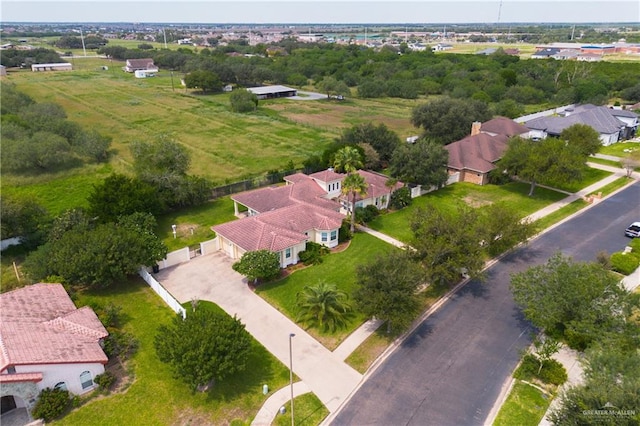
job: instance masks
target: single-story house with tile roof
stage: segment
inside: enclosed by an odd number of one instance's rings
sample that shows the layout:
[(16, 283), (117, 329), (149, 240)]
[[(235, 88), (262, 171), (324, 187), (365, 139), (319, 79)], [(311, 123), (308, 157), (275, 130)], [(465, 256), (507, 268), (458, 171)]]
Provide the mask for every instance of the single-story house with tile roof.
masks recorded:
[(488, 183), (488, 173), (495, 168), (495, 164), (502, 156), (507, 148), (508, 138), (515, 136), (528, 137), (528, 128), (506, 117), (497, 117), (484, 123), (475, 122), (472, 126), (471, 135), (443, 147), (449, 152), (447, 170), (449, 175), (459, 174), (458, 181), (475, 183), (481, 185)]
[(311, 241), (331, 248), (337, 246), (339, 229), (342, 223), (344, 216), (334, 209), (328, 209), (304, 202), (297, 202), (282, 208), (262, 213), (211, 227), (219, 239), (219, 248), (233, 259), (240, 259), (245, 252), (265, 249), (279, 254), (281, 268), (297, 263), (299, 259), (298, 254), (306, 249), (306, 242)]
[(139, 59), (127, 59), (125, 64), (124, 71), (129, 72), (134, 72), (138, 70), (145, 70), (151, 72), (158, 72), (158, 67), (154, 64), (154, 60), (151, 58), (143, 58)]
[(90, 307), (77, 308), (61, 284), (39, 283), (0, 294), (0, 394), (2, 398), (2, 411), (23, 408), (31, 410), (40, 391), (45, 388), (63, 388), (74, 394), (83, 394), (95, 388), (94, 378), (103, 372), (108, 359), (101, 346), (102, 339), (108, 336), (108, 332)]
[(562, 116), (545, 116), (533, 119), (523, 123), (530, 130), (529, 137), (543, 139), (549, 136), (559, 136), (564, 129), (576, 124), (585, 124), (593, 128), (599, 133), (602, 144), (606, 146), (631, 137), (636, 134), (638, 126), (638, 115), (629, 111), (588, 104), (565, 109)]

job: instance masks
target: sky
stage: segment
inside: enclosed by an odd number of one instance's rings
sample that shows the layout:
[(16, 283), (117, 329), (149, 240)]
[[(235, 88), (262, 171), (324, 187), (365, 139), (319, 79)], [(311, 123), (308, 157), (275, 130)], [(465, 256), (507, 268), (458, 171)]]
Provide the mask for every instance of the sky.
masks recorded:
[(409, 24), (434, 23), (594, 23), (640, 22), (640, 0), (545, 0), (410, 0), (406, 1), (356, 0), (345, 1), (325, 0), (205, 0), (201, 1), (183, 0), (69, 0), (65, 1), (51, 0), (0, 0), (0, 22), (110, 22), (143, 23), (252, 23), (256, 24), (277, 23), (299, 24), (304, 23), (350, 23), (359, 24), (370, 23)]

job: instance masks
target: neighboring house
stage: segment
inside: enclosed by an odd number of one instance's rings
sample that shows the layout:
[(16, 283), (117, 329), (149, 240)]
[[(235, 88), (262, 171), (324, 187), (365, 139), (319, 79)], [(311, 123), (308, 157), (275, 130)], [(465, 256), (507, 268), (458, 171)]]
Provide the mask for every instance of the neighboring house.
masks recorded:
[[(338, 245), (339, 231), (344, 215), (351, 201), (341, 194), (342, 182), (346, 176), (331, 169), (309, 174), (296, 173), (285, 177), (286, 185), (282, 186), (264, 188), (233, 195), (235, 215), (242, 219), (211, 227), (218, 237), (218, 248), (234, 259), (239, 259), (245, 252), (266, 249), (279, 254), (281, 268), (299, 262), (299, 253), (305, 250), (307, 241), (315, 242), (331, 248)], [(388, 176), (361, 170), (357, 172), (363, 176), (368, 186), (367, 193), (356, 198), (356, 207), (374, 205), (380, 209), (387, 208), (391, 192), (403, 186), (402, 182), (397, 182), (392, 188), (387, 187)], [(245, 207), (246, 212), (240, 210)]]
[(552, 57), (560, 52), (562, 50), (559, 48), (542, 48), (531, 55), (531, 58), (536, 59), (547, 59)]
[(431, 50), (435, 52), (440, 51), (444, 51), (453, 49), (453, 45), (444, 43), (439, 43), (434, 46), (432, 46)]
[(77, 309), (61, 284), (39, 283), (0, 294), (0, 394), (2, 398), (2, 413), (18, 408), (32, 409), (39, 392), (45, 388), (63, 388), (74, 394), (82, 394), (95, 388), (94, 378), (104, 372), (104, 366), (108, 360), (100, 344), (108, 333), (90, 306)]
[(599, 133), (602, 144), (606, 146), (632, 137), (636, 134), (638, 126), (638, 115), (630, 111), (586, 104), (568, 108), (559, 116), (544, 116), (527, 121), (523, 124), (530, 129), (529, 136), (534, 139), (543, 139), (549, 136), (559, 136), (564, 129), (576, 124), (585, 124), (593, 128)]
[(527, 137), (529, 129), (505, 117), (497, 117), (484, 123), (473, 122), (471, 135), (445, 146), (449, 154), (447, 170), (450, 177), (459, 173), (458, 182), (468, 182), (483, 185), (488, 183), (488, 173), (495, 168), (495, 164), (502, 156), (506, 150), (508, 139), (513, 136)]
[(134, 72), (140, 70), (144, 70), (150, 72), (157, 72), (159, 71), (158, 67), (154, 63), (153, 58), (143, 58), (141, 59), (127, 59), (125, 64), (124, 71), (129, 72)]

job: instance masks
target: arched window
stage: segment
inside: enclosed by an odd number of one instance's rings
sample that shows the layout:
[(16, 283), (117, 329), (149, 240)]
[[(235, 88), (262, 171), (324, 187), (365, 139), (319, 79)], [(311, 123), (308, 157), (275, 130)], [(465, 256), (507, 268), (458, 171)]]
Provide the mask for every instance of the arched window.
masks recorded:
[(54, 387), (54, 389), (68, 390), (65, 382), (58, 382)]
[(81, 373), (80, 378), (82, 389), (86, 389), (93, 386), (93, 382), (91, 372), (89, 371), (83, 371), (85, 372)]

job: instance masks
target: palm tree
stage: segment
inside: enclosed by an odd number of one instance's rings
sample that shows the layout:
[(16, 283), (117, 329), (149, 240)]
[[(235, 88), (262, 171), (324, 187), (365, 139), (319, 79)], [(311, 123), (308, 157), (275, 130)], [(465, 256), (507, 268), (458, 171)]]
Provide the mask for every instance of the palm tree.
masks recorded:
[(351, 312), (352, 308), (348, 301), (348, 296), (344, 291), (340, 290), (335, 285), (322, 282), (313, 287), (307, 286), (296, 295), (299, 309), (297, 320), (305, 323), (309, 323), (315, 325), (324, 330), (329, 329), (334, 332), (338, 327), (344, 327)]
[(351, 217), (350, 222), (350, 230), (353, 234), (355, 230), (355, 209), (356, 197), (358, 194), (362, 195), (366, 194), (367, 188), (368, 186), (364, 178), (359, 173), (353, 173), (347, 175), (342, 184), (342, 193), (347, 196), (350, 195), (350, 213)]
[(345, 146), (336, 152), (334, 158), (334, 168), (338, 171), (343, 171), (347, 173), (347, 174), (351, 174), (363, 166), (362, 157), (359, 151), (355, 148), (351, 146)]
[(349, 196), (350, 194), (351, 204), (350, 212), (351, 218), (351, 222), (350, 229), (352, 234), (355, 230), (355, 204), (356, 194), (366, 194), (367, 185), (363, 177), (356, 173), (357, 169), (363, 167), (362, 158), (359, 151), (355, 148), (351, 146), (347, 146), (337, 151), (334, 158), (334, 166), (337, 171), (344, 170), (348, 174), (342, 184), (342, 194)]

